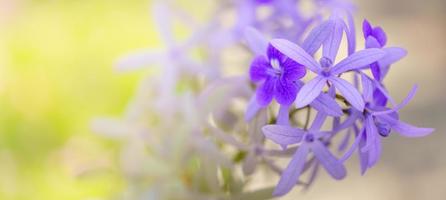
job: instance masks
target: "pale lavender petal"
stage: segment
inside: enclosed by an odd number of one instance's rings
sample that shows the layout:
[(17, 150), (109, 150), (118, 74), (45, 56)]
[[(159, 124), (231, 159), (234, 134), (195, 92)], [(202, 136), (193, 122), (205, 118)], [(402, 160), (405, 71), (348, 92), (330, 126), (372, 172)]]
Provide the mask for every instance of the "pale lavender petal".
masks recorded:
[(116, 69), (121, 72), (129, 71), (134, 70), (141, 69), (141, 68), (162, 63), (167, 59), (164, 53), (157, 51), (151, 51), (147, 50), (149, 51), (142, 51), (130, 54), (125, 56), (118, 59), (116, 63)]
[(334, 27), (335, 23), (333, 20), (329, 20), (322, 23), (311, 31), (305, 40), (302, 45), (302, 48), (310, 55), (314, 55), (317, 50), (319, 49), (322, 44), (328, 37)]
[(324, 145), (319, 141), (317, 140), (311, 144), (311, 148), (314, 154), (318, 160), (330, 175), (334, 178), (338, 180), (343, 179), (346, 175), (346, 170), (342, 163), (334, 156), (330, 152), (325, 145)]
[(348, 55), (349, 55), (353, 54), (356, 50), (356, 32), (354, 18), (351, 12), (347, 12), (348, 28), (346, 34), (348, 42)]
[(379, 137), (375, 137), (373, 141), (372, 149), (369, 150), (368, 153), (369, 158), (368, 165), (369, 168), (373, 167), (379, 160), (380, 157), (382, 152), (381, 138)]
[(264, 107), (268, 105), (272, 100), (274, 95), (274, 90), (277, 79), (275, 78), (268, 78), (257, 90), (256, 94), (257, 98), (257, 102), (260, 106)]
[(363, 92), (364, 99), (367, 101), (371, 101), (373, 98), (373, 92), (374, 90), (373, 83), (366, 74), (361, 74), (361, 76)]
[(375, 140), (376, 137), (378, 137), (378, 132), (372, 116), (367, 116), (364, 123), (366, 135), (366, 146), (362, 149), (360, 150), (365, 151), (369, 151), (374, 148), (373, 147)]
[(378, 118), (390, 124), (391, 128), (395, 131), (399, 133), (400, 135), (408, 137), (421, 137), (426, 136), (430, 134), (435, 130), (431, 128), (425, 128), (417, 127), (401, 121), (392, 117), (388, 115), (383, 115)]
[(382, 111), (374, 111), (373, 114), (375, 116), (381, 115), (388, 114), (399, 111), (401, 109), (410, 102), (410, 101), (414, 96), (415, 95), (418, 88), (418, 86), (416, 85), (414, 85), (411, 90), (406, 97), (401, 103), (397, 105), (393, 108), (388, 110)]
[(315, 59), (299, 46), (287, 40), (283, 39), (274, 39), (271, 41), (271, 45), (273, 46), (285, 55), (291, 59), (305, 66), (310, 70), (316, 73), (320, 71), (320, 67), (318, 63), (314, 60)]
[(327, 115), (321, 112), (318, 112), (315, 118), (312, 123), (311, 127), (308, 129), (311, 131), (317, 131), (321, 128), (327, 117)]
[(267, 125), (262, 128), (262, 130), (264, 134), (267, 138), (284, 147), (293, 144), (295, 144), (301, 141), (302, 137), (305, 132), (304, 131), (300, 129), (282, 125)]
[(354, 152), (354, 150), (358, 148), (360, 141), (362, 140), (363, 134), (358, 134), (355, 139), (352, 145), (347, 151), (348, 152), (345, 152), (343, 156), (340, 160), (342, 162), (344, 162), (350, 158)]
[(394, 124), (391, 126), (393, 130), (394, 130), (400, 134), (407, 137), (423, 137), (428, 135), (432, 133), (435, 129), (431, 128), (425, 128), (417, 127), (401, 121), (398, 121), (398, 123)]
[(364, 67), (382, 58), (386, 53), (382, 50), (374, 48), (370, 48), (372, 49), (367, 49), (359, 51), (349, 56), (343, 60), (341, 61), (332, 68), (332, 74), (338, 74), (351, 70), (359, 69)]
[(329, 82), (333, 83), (333, 84), (352, 106), (360, 111), (363, 111), (365, 103), (361, 95), (355, 87), (348, 82), (340, 78), (336, 77), (331, 77)]
[(380, 44), (379, 43), (376, 39), (377, 38), (375, 38), (371, 36), (367, 37), (366, 40), (365, 47), (368, 48), (381, 48)]
[(286, 80), (282, 79), (278, 79), (276, 83), (275, 92), (274, 94), (277, 102), (282, 105), (291, 105), (294, 101), (296, 98), (298, 88), (297, 87), (293, 82)]
[(385, 56), (378, 60), (379, 65), (385, 67), (383, 66), (388, 66), (395, 63), (403, 58), (407, 55), (407, 51), (404, 49), (396, 47), (391, 47), (387, 48), (381, 49), (386, 52)]
[(310, 186), (312, 186), (314, 182), (315, 181), (320, 168), (319, 163), (316, 162), (314, 165), (313, 170), (312, 170), (309, 178), (307, 182), (304, 186), (303, 190), (308, 190)]
[[(364, 152), (360, 150), (358, 151), (359, 161), (360, 159), (361, 174), (364, 175), (368, 168), (368, 160), (369, 160), (368, 156), (368, 152)], [(362, 137), (359, 144), (359, 149), (360, 149), (364, 148), (366, 144), (366, 140), (365, 137)], [(365, 134), (362, 130), (359, 134)]]
[(323, 93), (321, 93), (310, 105), (314, 108), (320, 112), (323, 112), (328, 115), (333, 116), (338, 116), (338, 117), (343, 115), (342, 109), (336, 101), (331, 97), (327, 94)]
[[(345, 151), (350, 143), (350, 139), (352, 134), (352, 129), (350, 129), (352, 128), (348, 129), (346, 133), (341, 141), (341, 142), (338, 147), (338, 151), (343, 152), (341, 151)], [(337, 128), (333, 128), (334, 130)], [(336, 127), (338, 126), (333, 126)]]
[(335, 17), (331, 20), (335, 23), (328, 38), (324, 41), (323, 48), (323, 57), (325, 57), (329, 59), (333, 62), (334, 62), (339, 49), (343, 34), (345, 25), (343, 20), (339, 17)]
[(336, 127), (335, 127), (333, 131), (337, 132), (349, 127), (354, 126), (356, 121), (358, 120), (361, 115), (362, 117), (362, 112), (356, 111), (357, 110), (353, 109), (354, 108), (350, 109), (350, 113), (348, 117), (344, 121), (344, 122), (339, 125)]
[(258, 30), (251, 27), (247, 27), (244, 32), (244, 36), (250, 49), (256, 54), (254, 55), (266, 55), (267, 45), (268, 47), (268, 41)]
[(315, 78), (311, 80), (302, 87), (298, 93), (296, 99), (296, 106), (299, 108), (303, 107), (313, 102), (313, 100), (317, 97), (318, 97), (326, 83), (326, 78), (320, 76), (316, 76)]
[(296, 184), (298, 181), (302, 171), (304, 168), (306, 160), (307, 155), (309, 152), (309, 148), (307, 145), (303, 145), (298, 148), (292, 159), (285, 170), (284, 170), (278, 183), (273, 193), (274, 196), (282, 196), (289, 192)]
[(289, 110), (290, 106), (281, 105), (279, 109), (279, 112), (277, 116), (277, 125), (283, 125), (288, 126), (290, 125), (289, 120)]
[(262, 108), (259, 104), (258, 104), (256, 99), (257, 99), (256, 95), (253, 95), (248, 103), (246, 112), (245, 113), (245, 121), (248, 122), (252, 120)]
[(257, 56), (252, 62), (249, 71), (250, 79), (255, 82), (263, 80), (267, 78), (268, 76), (268, 71), (271, 67), (268, 60), (267, 60), (265, 56)]
[(258, 163), (255, 152), (255, 150), (250, 150), (252, 151), (249, 151), (247, 156), (242, 165), (242, 169), (244, 174), (246, 175), (250, 175), (253, 174)]
[(170, 10), (167, 5), (167, 4), (159, 2), (153, 4), (152, 11), (154, 21), (158, 31), (161, 38), (166, 44), (168, 48), (172, 48), (175, 44), (172, 28), (172, 18)]

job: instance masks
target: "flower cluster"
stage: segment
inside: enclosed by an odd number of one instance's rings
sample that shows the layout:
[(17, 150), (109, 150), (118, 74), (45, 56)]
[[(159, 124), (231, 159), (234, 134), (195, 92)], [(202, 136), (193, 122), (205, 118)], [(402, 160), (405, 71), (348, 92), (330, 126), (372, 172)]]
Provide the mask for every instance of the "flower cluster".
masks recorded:
[[(117, 67), (121, 72), (148, 66), (158, 66), (156, 72), (143, 82), (129, 108), (124, 120), (100, 119), (93, 124), (97, 131), (126, 141), (122, 159), (126, 174), (129, 178), (131, 198), (170, 199), (267, 199), (271, 197), (284, 195), (297, 185), (306, 188), (313, 184), (320, 167), (324, 168), (335, 180), (343, 179), (347, 172), (343, 164), (357, 151), (362, 173), (376, 164), (381, 156), (381, 141), (394, 131), (405, 137), (420, 137), (430, 134), (434, 129), (416, 127), (400, 120), (398, 111), (406, 105), (415, 94), (417, 86), (413, 87), (406, 98), (399, 104), (390, 96), (383, 82), (391, 66), (406, 56), (406, 51), (398, 47), (387, 47), (387, 35), (381, 27), (374, 27), (365, 19), (362, 26), (364, 49), (357, 51), (355, 23), (353, 17), (355, 8), (351, 3), (338, 0), (311, 0), (311, 6), (304, 10), (300, 0), (227, 0), (213, 2), (211, 15), (204, 17), (210, 20), (203, 23), (173, 2), (158, 1), (152, 6), (155, 22), (167, 49), (146, 50), (129, 55), (118, 61)], [(265, 170), (274, 172), (281, 178), (276, 186), (256, 191), (246, 191), (250, 179)], [(185, 24), (192, 32), (186, 40), (178, 42), (173, 30), (175, 20)], [(287, 157), (290, 161), (285, 168), (277, 164), (277, 157)], [(229, 13), (235, 14), (235, 21), (228, 27), (225, 16)], [(308, 180), (301, 179), (303, 173), (309, 173)], [(267, 140), (278, 144), (282, 148), (277, 148)], [(338, 137), (342, 138), (341, 143), (336, 143)], [(346, 52), (341, 53), (344, 43)], [(246, 49), (250, 50), (247, 57)]]

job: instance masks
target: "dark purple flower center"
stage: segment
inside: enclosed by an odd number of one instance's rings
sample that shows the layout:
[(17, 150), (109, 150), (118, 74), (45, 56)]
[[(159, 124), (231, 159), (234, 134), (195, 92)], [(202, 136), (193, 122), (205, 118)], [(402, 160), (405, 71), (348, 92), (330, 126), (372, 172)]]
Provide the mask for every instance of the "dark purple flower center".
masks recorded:
[(310, 143), (314, 141), (315, 139), (313, 134), (309, 133), (304, 136), (304, 141)]

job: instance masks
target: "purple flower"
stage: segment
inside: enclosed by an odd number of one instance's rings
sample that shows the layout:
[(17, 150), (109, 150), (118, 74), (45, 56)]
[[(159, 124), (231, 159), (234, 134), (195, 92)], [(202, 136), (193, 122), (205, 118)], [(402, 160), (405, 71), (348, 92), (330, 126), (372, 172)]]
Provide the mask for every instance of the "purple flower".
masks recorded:
[(332, 177), (338, 180), (343, 179), (346, 174), (346, 170), (342, 163), (334, 156), (330, 152), (327, 147), (327, 143), (323, 141), (323, 138), (331, 133), (329, 132), (319, 131), (320, 127), (325, 120), (326, 116), (322, 114), (318, 114), (310, 129), (306, 131), (301, 129), (288, 126), (278, 125), (267, 125), (262, 128), (264, 135), (269, 139), (280, 145), (285, 146), (300, 143), (299, 147), (293, 156), (287, 167), (282, 174), (279, 182), (273, 194), (275, 196), (282, 196), (290, 191), (298, 181), (300, 176), (304, 169), (305, 163), (307, 162), (307, 158), (310, 152), (312, 152), (318, 161)]
[[(389, 69), (390, 65), (398, 61), (407, 55), (407, 52), (403, 49), (394, 47), (383, 49), (388, 53), (383, 58), (378, 61), (371, 64), (370, 67), (373, 75), (376, 80), (382, 81)], [(370, 23), (366, 20), (364, 20), (363, 25), (363, 33), (365, 40), (365, 44), (366, 48), (382, 48), (386, 45), (387, 41), (387, 37), (385, 31), (380, 27), (372, 27)]]
[[(376, 164), (380, 157), (382, 149), (381, 144), (381, 138), (389, 136), (392, 130), (396, 131), (401, 135), (407, 137), (420, 137), (425, 136), (433, 132), (433, 128), (419, 128), (404, 122), (399, 119), (399, 116), (397, 111), (404, 107), (412, 98), (415, 94), (417, 88), (416, 86), (411, 90), (406, 98), (398, 105), (393, 108), (387, 108), (383, 106), (374, 104), (373, 96), (372, 92), (377, 90), (383, 90), (379, 88), (376, 88), (376, 84), (369, 77), (362, 73), (363, 94), (366, 104), (364, 112), (359, 113), (359, 111), (351, 110), (362, 122), (363, 126), (362, 130), (356, 130), (356, 139), (350, 150), (345, 154), (342, 160), (348, 159), (351, 155), (354, 149), (359, 146), (362, 173), (365, 173), (366, 170)], [(386, 90), (381, 93), (385, 94)]]
[[(333, 60), (328, 57), (322, 57), (318, 63), (315, 59), (299, 46), (283, 39), (275, 39), (271, 41), (272, 45), (285, 55), (297, 62), (307, 67), (311, 71), (312, 71), (318, 75), (302, 87), (296, 99), (296, 107), (303, 107), (311, 103), (322, 91), (322, 90), (327, 83), (331, 83), (346, 99), (352, 106), (361, 111), (364, 109), (364, 101), (356, 88), (348, 82), (338, 76), (342, 73), (352, 70), (360, 69), (367, 66), (383, 57), (386, 53), (383, 51), (375, 48), (362, 50), (351, 55), (333, 66)], [(333, 55), (334, 50), (328, 50), (332, 53), (328, 53), (325, 55)]]
[(266, 106), (275, 98), (278, 103), (282, 105), (288, 105), (292, 104), (296, 97), (298, 87), (293, 83), (306, 75), (306, 68), (285, 56), (271, 45), (269, 45), (267, 49), (267, 56), (260, 55), (255, 58), (252, 63), (250, 69), (250, 77), (253, 82), (262, 82), (261, 86), (256, 90), (257, 102), (262, 106)]

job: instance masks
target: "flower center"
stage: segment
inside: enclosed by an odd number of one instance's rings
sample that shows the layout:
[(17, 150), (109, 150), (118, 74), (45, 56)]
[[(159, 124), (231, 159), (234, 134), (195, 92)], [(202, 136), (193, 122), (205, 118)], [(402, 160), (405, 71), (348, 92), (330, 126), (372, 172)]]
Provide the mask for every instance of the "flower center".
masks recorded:
[(315, 140), (314, 135), (310, 133), (309, 133), (305, 135), (304, 138), (305, 142), (311, 143), (312, 142)]
[(270, 61), (270, 65), (271, 65), (273, 70), (270, 71), (271, 75), (280, 76), (281, 76), (282, 72), (282, 69), (280, 63), (277, 59), (273, 58)]
[(331, 59), (324, 57), (322, 57), (319, 61), (320, 64), (323, 69), (323, 72), (322, 70), (321, 74), (326, 77), (330, 76), (330, 67), (332, 66), (332, 62)]

